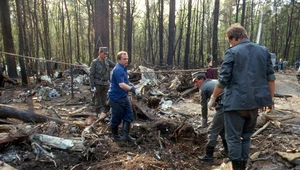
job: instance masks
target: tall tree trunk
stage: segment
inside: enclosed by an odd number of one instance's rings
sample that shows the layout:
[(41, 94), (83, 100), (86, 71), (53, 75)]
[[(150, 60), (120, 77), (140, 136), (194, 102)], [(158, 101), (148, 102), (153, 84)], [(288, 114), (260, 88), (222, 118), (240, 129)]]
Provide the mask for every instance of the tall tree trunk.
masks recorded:
[(124, 50), (123, 46), (123, 42), (124, 36), (123, 38), (124, 24), (124, 0), (120, 0), (120, 28), (119, 32), (120, 30), (119, 36), (120, 34), (119, 41), (119, 51), (120, 51)]
[(203, 0), (202, 5), (202, 12), (201, 27), (201, 38), (200, 43), (199, 47), (200, 45), (199, 56), (199, 63), (200, 61), (200, 57), (201, 59), (201, 66), (204, 67), (204, 52), (203, 54), (204, 48), (204, 31), (205, 15), (206, 11), (205, 8), (206, 10), (205, 6), (206, 6), (205, 0)]
[[(0, 7), (1, 27), (4, 47), (4, 51), (9, 53), (13, 53), (14, 54), (15, 52), (12, 34), (11, 28), (10, 11), (8, 0), (2, 0), (1, 3)], [(9, 77), (13, 78), (17, 78), (17, 72), (15, 58), (14, 56), (6, 54), (5, 56), (7, 67)]]
[(87, 36), (88, 40), (88, 47), (89, 59), (89, 63), (91, 63), (93, 59), (91, 50), (92, 50), (91, 36), (92, 22), (91, 7), (91, 0), (86, 0), (87, 7), (88, 13), (88, 36), (87, 34), (88, 38)]
[(239, 13), (239, 8), (240, 0), (236, 0), (236, 18), (235, 22), (238, 23)]
[(191, 30), (190, 26), (191, 28), (190, 24), (191, 26), (191, 12), (192, 0), (189, 0), (188, 3), (188, 20), (187, 31), (185, 48), (184, 63), (184, 69), (188, 69), (189, 65), (189, 61), (190, 47), (190, 37), (191, 31), (189, 30)]
[[(44, 47), (45, 52), (44, 53), (46, 60), (51, 60), (51, 47), (49, 30), (48, 13), (47, 4), (46, 0), (42, 0), (42, 8), (43, 24), (43, 32), (45, 44), (44, 45), (45, 49)], [(47, 71), (47, 75), (50, 76), (52, 72), (52, 71), (51, 67), (52, 63), (48, 62), (46, 62)]]
[[(66, 2), (66, 0), (64, 0), (64, 2), (66, 13), (68, 24), (68, 29), (69, 45), (69, 54), (70, 62), (71, 64), (73, 63), (72, 48), (71, 28), (70, 18), (68, 8)], [(71, 74), (71, 88), (72, 98), (74, 98), (73, 85), (73, 65), (71, 65), (71, 67), (70, 68), (71, 72), (70, 70)]]
[(254, 0), (251, 0), (251, 7), (250, 22), (250, 40), (253, 41), (254, 37), (253, 38), (254, 32), (254, 11), (253, 13), (254, 9)]
[(198, 25), (199, 19), (198, 21), (199, 15), (199, 6), (200, 0), (197, 0), (197, 4), (196, 2), (197, 5), (195, 9), (195, 13), (197, 14), (193, 15), (196, 17), (196, 22), (194, 28), (195, 26), (194, 37), (194, 48), (193, 53), (194, 59), (193, 64), (193, 68), (196, 68), (197, 64), (196, 60), (197, 56), (197, 51), (196, 53), (198, 38)]
[[(20, 0), (16, 0), (16, 8), (17, 8), (16, 12), (17, 12), (18, 23), (19, 39), (18, 37), (19, 43), (19, 56), (20, 54), (19, 61), (20, 67), (21, 69), (22, 85), (26, 85), (28, 84), (26, 70), (24, 60), (22, 56), (24, 55), (24, 36), (23, 31), (26, 31), (23, 29), (22, 16), (22, 11), (20, 5)], [(23, 7), (24, 9), (24, 6)]]
[(293, 16), (295, 0), (290, 1), (292, 2), (292, 8), (289, 16), (287, 25), (289, 25), (285, 28), (287, 28), (286, 33), (286, 39), (284, 51), (283, 56), (284, 60), (287, 60), (288, 59), (288, 55), (290, 46), (290, 39), (292, 35), (292, 28)]
[(174, 48), (175, 34), (176, 36), (175, 31), (175, 13), (176, 1), (174, 0), (170, 0), (170, 4), (169, 19), (169, 37), (168, 41), (169, 39), (168, 51), (167, 64), (170, 66), (174, 65), (173, 64)]
[(79, 62), (80, 62), (80, 48), (79, 33), (79, 14), (80, 12), (78, 1), (75, 1), (75, 11), (74, 9), (75, 15), (75, 21), (76, 25), (75, 23), (76, 40), (76, 61)]
[(244, 26), (245, 15), (246, 1), (247, 0), (243, 0), (242, 9), (241, 23), (242, 26)]
[(98, 54), (99, 47), (103, 46), (108, 47), (109, 47), (109, 5), (108, 0), (95, 0), (95, 8), (94, 25), (95, 37), (95, 41), (94, 58), (96, 58)]
[(116, 55), (114, 54), (115, 48), (115, 39), (112, 37), (116, 37), (114, 35), (114, 15), (113, 4), (114, 0), (111, 0), (110, 3), (110, 18), (111, 34), (111, 53), (110, 57), (111, 56), (110, 58), (114, 61), (116, 61), (114, 56)]
[(151, 61), (153, 65), (154, 63), (155, 65), (155, 56), (153, 54), (153, 42), (152, 33), (151, 26), (150, 13), (149, 0), (147, 0), (145, 1), (146, 5), (146, 13), (147, 29), (148, 36), (147, 47), (147, 53), (146, 53), (148, 57), (148, 61)]
[(212, 50), (213, 58), (213, 67), (217, 67), (218, 65), (218, 30), (219, 14), (219, 2), (220, 4), (219, 0), (215, 0), (214, 16), (213, 33), (213, 39), (212, 48), (213, 52)]
[(179, 23), (180, 27), (179, 36), (178, 41), (175, 46), (175, 50), (177, 46), (178, 44), (177, 59), (177, 65), (180, 66), (180, 63), (181, 49), (182, 46), (181, 45), (183, 34), (185, 22), (185, 18), (183, 17), (185, 12), (185, 4), (183, 4), (184, 8), (183, 10), (180, 10), (180, 15), (179, 17), (181, 21), (180, 25)]
[[(35, 54), (35, 58), (37, 58), (38, 60), (39, 56), (39, 35), (40, 37), (39, 31), (40, 33), (39, 28), (38, 20), (37, 11), (37, 0), (34, 0), (34, 16), (33, 14), (35, 29), (35, 43), (36, 47), (35, 47), (36, 49)], [(35, 70), (37, 75), (40, 72), (39, 67), (39, 61), (37, 60), (35, 60)]]
[(161, 66), (163, 63), (163, 12), (164, 2), (163, 0), (159, 0), (159, 17), (158, 21), (159, 25), (159, 54), (160, 58), (159, 63)]
[[(33, 40), (32, 31), (34, 30), (31, 22), (28, 23), (26, 18), (27, 17), (23, 17), (22, 26), (24, 41), (24, 55), (27, 56), (33, 56), (31, 52), (34, 48), (35, 47), (31, 46), (33, 49), (29, 48), (29, 44), (31, 40), (32, 42)], [(31, 59), (26, 58), (25, 61), (25, 66), (27, 69), (27, 76), (32, 76), (32, 71), (33, 65), (32, 67), (33, 60)], [(30, 2), (26, 1), (27, 6), (27, 10), (24, 3), (26, 2), (22, 1), (21, 0), (21, 4), (23, 7), (23, 15), (26, 16), (27, 13), (30, 13), (28, 12), (26, 12), (28, 10), (29, 11), (29, 3)], [(29, 24), (28, 29), (25, 28), (27, 28), (26, 25)], [(30, 34), (29, 35), (29, 36), (26, 35)], [(29, 39), (30, 37), (30, 40)], [(33, 45), (33, 42), (32, 43)]]
[(127, 44), (126, 42), (127, 46), (127, 51), (129, 58), (128, 62), (129, 64), (131, 63), (132, 55), (131, 56), (132, 52), (132, 19), (131, 8), (131, 4), (130, 0), (127, 0), (126, 3), (126, 30)]
[[(62, 53), (63, 61), (67, 63), (68, 61), (69, 63), (69, 61), (66, 56), (66, 52), (65, 37), (65, 20), (64, 9), (65, 9), (64, 5), (64, 1), (61, 1), (61, 18), (60, 16), (61, 22), (61, 31), (62, 47)], [(65, 70), (67, 67), (67, 65), (65, 65)]]

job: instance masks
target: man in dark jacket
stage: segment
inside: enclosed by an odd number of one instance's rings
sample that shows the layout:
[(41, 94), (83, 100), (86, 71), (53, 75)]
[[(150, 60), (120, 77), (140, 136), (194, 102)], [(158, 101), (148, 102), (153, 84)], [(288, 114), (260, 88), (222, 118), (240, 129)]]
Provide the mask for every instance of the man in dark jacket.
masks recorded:
[(108, 52), (108, 48), (106, 47), (99, 47), (98, 57), (92, 61), (90, 71), (90, 79), (91, 91), (94, 92), (95, 102), (95, 108), (97, 115), (101, 113), (101, 112), (105, 113), (109, 112), (110, 107), (108, 104), (107, 92), (108, 92), (110, 81), (110, 71), (109, 69), (114, 67), (116, 65), (111, 60), (107, 59)]
[(208, 103), (208, 108), (212, 110), (216, 100), (223, 90), (226, 89), (223, 98), (224, 119), (225, 125), (225, 135), (228, 146), (228, 157), (230, 158), (234, 170), (244, 170), (249, 157), (250, 143), (250, 139), (255, 127), (258, 114), (258, 109), (264, 107), (273, 105), (272, 98), (274, 97), (275, 85), (275, 77), (271, 59), (271, 55), (266, 48), (254, 43), (247, 39), (247, 33), (244, 27), (243, 27), (238, 24), (234, 24), (227, 29), (226, 36), (231, 46), (226, 50), (223, 62), (219, 74), (218, 83), (215, 87), (213, 94), (212, 94)]
[[(200, 156), (199, 159), (203, 161), (213, 161), (213, 157), (214, 149), (217, 143), (217, 139), (219, 135), (221, 136), (223, 145), (224, 146), (224, 150), (226, 154), (228, 150), (227, 145), (225, 138), (224, 121), (224, 116), (222, 106), (222, 96), (221, 94), (217, 101), (216, 112), (214, 116), (211, 124), (208, 129), (208, 140), (206, 146), (205, 154), (204, 156)], [(198, 73), (193, 80), (194, 85), (198, 87), (201, 95), (201, 104), (204, 109), (206, 109), (206, 115), (207, 113), (207, 102), (211, 95), (212, 95), (214, 88), (218, 82), (217, 80), (206, 79), (206, 76), (202, 73)], [(206, 116), (206, 121), (207, 119), (207, 114)]]

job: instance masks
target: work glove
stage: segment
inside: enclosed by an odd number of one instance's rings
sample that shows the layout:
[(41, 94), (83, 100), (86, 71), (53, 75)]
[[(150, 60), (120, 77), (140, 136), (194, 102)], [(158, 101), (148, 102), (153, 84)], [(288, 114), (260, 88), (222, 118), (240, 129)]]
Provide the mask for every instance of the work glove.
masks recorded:
[(215, 105), (216, 98), (215, 97), (214, 98), (212, 94), (210, 98), (210, 99), (207, 105), (207, 107), (211, 110), (213, 110), (213, 108)]
[(140, 93), (133, 85), (130, 90), (134, 95), (139, 96), (140, 96)]
[(96, 88), (95, 85), (92, 85), (91, 88), (91, 92), (95, 93), (96, 92)]

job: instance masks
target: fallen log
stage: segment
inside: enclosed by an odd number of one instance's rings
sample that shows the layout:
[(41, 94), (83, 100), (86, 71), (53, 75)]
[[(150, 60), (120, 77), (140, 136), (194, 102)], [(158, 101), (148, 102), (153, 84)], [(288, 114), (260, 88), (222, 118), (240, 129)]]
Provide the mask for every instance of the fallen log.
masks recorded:
[(25, 139), (32, 134), (33, 134), (38, 127), (38, 126), (31, 128), (30, 126), (29, 128), (22, 125), (16, 125), (18, 126), (10, 125), (0, 125), (0, 144), (11, 142), (19, 140), (23, 140)]
[(46, 116), (37, 114), (33, 112), (28, 110), (24, 110), (13, 108), (13, 107), (1, 104), (0, 105), (0, 118), (13, 118), (21, 120), (25, 122), (42, 123), (49, 121), (54, 121), (59, 124), (67, 123), (66, 121), (56, 118)]

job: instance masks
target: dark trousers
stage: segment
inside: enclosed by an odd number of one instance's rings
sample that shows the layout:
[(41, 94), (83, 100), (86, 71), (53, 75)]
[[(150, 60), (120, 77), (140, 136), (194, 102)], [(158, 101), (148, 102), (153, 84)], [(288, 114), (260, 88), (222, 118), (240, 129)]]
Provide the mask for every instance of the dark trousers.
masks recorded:
[(224, 111), (225, 135), (228, 146), (228, 157), (232, 160), (240, 161), (244, 160), (248, 160), (248, 157), (250, 149), (250, 138), (253, 133), (255, 128), (258, 115), (258, 109), (251, 109), (253, 110), (233, 111)]
[(4, 87), (4, 77), (1, 73), (0, 76), (0, 87)]
[(133, 121), (133, 111), (129, 100), (128, 97), (127, 97), (116, 100), (111, 100), (110, 98), (111, 110), (112, 114), (111, 121), (111, 127), (116, 127), (120, 125), (122, 121), (122, 120), (130, 123), (131, 122)]
[(214, 147), (216, 146), (217, 142), (218, 135), (220, 135), (223, 140), (225, 140), (225, 136), (224, 121), (224, 112), (223, 114), (222, 109), (218, 110), (216, 109), (217, 111), (214, 116), (211, 124), (208, 129), (208, 139), (207, 146)]
[(95, 102), (95, 108), (97, 113), (101, 113), (102, 112), (106, 113), (109, 112), (110, 107), (109, 105), (107, 93), (109, 89), (109, 85), (96, 85)]

